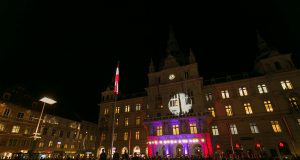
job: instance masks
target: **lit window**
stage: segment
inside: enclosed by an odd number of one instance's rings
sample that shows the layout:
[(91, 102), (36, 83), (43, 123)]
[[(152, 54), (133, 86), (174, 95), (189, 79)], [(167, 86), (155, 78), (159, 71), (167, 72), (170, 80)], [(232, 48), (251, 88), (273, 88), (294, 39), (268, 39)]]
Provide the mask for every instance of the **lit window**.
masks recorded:
[(66, 143), (65, 145), (64, 143), (64, 147), (66, 150), (68, 145)]
[(162, 126), (157, 126), (157, 136), (161, 136), (162, 134)]
[(239, 92), (240, 96), (247, 96), (248, 95), (246, 87), (241, 87), (243, 88), (239, 88)]
[(82, 134), (80, 132), (79, 137), (79, 139), (82, 139)]
[(222, 99), (230, 98), (229, 95), (229, 94), (228, 90), (223, 90), (225, 91), (221, 91)]
[(140, 136), (140, 132), (138, 131), (136, 131), (135, 135), (135, 139), (138, 140), (139, 140)]
[(114, 133), (114, 139), (112, 140), (116, 141), (117, 139), (117, 133)]
[(229, 104), (228, 106), (225, 106), (226, 112), (227, 117), (228, 116), (232, 116), (233, 115), (232, 108)]
[(38, 146), (39, 147), (41, 148), (44, 147), (44, 143), (42, 142), (40, 142)]
[(219, 135), (219, 133), (217, 125), (213, 125), (212, 128), (212, 134), (215, 135)]
[(282, 132), (281, 128), (278, 121), (271, 121), (271, 124), (274, 132), (279, 133), (277, 132)]
[(267, 112), (273, 112), (272, 104), (271, 104), (270, 100), (266, 100), (268, 101), (264, 101), (264, 104)]
[(24, 134), (29, 134), (29, 130), (27, 129), (25, 129), (24, 132)]
[(298, 111), (300, 111), (300, 109), (297, 98), (295, 97), (290, 97), (289, 100), (291, 107)]
[(268, 92), (267, 88), (265, 84), (260, 84), (262, 85), (258, 85), (257, 87), (260, 94), (267, 93), (268, 93)]
[(107, 115), (109, 111), (108, 107), (107, 109), (106, 107), (104, 110), (104, 115)]
[(196, 123), (190, 123), (190, 133), (193, 134), (197, 134), (197, 130)]
[(173, 131), (173, 135), (178, 135), (179, 133), (179, 126), (177, 125), (173, 125), (172, 127)]
[(48, 147), (52, 147), (53, 145), (53, 141), (49, 141), (48, 146)]
[(286, 81), (281, 81), (281, 85), (283, 89), (283, 90), (292, 89), (293, 89), (293, 87), (290, 81), (288, 80), (284, 80)]
[(171, 96), (169, 103), (169, 107), (171, 108), (172, 107), (179, 107), (179, 94), (173, 94), (175, 95)]
[(117, 117), (115, 124), (117, 127), (119, 124), (119, 119)]
[(103, 133), (101, 135), (101, 141), (105, 141), (106, 137), (106, 135), (107, 134)]
[(130, 105), (126, 105), (125, 108), (125, 112), (130, 112)]
[(250, 103), (244, 103), (244, 106), (246, 114), (253, 114), (252, 109)]
[(257, 127), (256, 123), (250, 123), (250, 128), (252, 133), (255, 134), (255, 133), (259, 133), (258, 127)]
[(5, 127), (3, 123), (0, 123), (0, 131), (4, 131)]
[(124, 141), (128, 140), (128, 132), (124, 132)]
[(120, 113), (120, 107), (116, 107), (115, 109), (115, 113)]
[(61, 142), (57, 142), (56, 148), (61, 148)]
[(208, 113), (209, 111), (214, 118), (215, 116), (215, 112), (213, 107), (209, 107), (208, 109)]
[(138, 117), (140, 116), (136, 117), (136, 125), (140, 125), (140, 117)]
[(205, 94), (206, 101), (211, 101), (212, 99), (212, 93), (209, 93)]
[(93, 136), (91, 134), (90, 139), (90, 141), (93, 141)]
[(5, 117), (9, 116), (9, 115), (11, 111), (9, 108), (6, 108), (3, 114), (4, 117), (5, 115)]
[(136, 104), (136, 111), (140, 111), (141, 109), (141, 104)]
[(128, 124), (128, 118), (125, 118), (125, 122), (124, 120), (125, 124), (125, 126), (128, 126), (129, 122)]
[(74, 149), (75, 146), (73, 145), (71, 145), (71, 149)]
[(13, 127), (11, 132), (14, 133), (19, 133), (20, 128), (21, 127), (16, 125), (14, 126)]
[(230, 126), (230, 130), (232, 135), (238, 134), (237, 128), (235, 124), (231, 124)]
[(299, 126), (300, 124), (300, 119), (297, 119)]
[(18, 119), (23, 119), (24, 115), (24, 113), (20, 112), (19, 112), (17, 116)]

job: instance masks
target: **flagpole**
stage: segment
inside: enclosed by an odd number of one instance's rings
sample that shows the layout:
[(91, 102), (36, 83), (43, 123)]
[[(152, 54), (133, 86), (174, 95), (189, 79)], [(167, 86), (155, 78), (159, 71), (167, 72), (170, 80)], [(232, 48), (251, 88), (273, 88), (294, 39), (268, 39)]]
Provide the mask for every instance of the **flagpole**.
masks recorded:
[(115, 112), (117, 100), (117, 98), (119, 90), (119, 83), (118, 85), (119, 81), (119, 60), (116, 68), (115, 81), (114, 88), (114, 92), (115, 98), (113, 109), (112, 111), (113, 113), (112, 129), (112, 134), (111, 149), (111, 157), (110, 159), (112, 160), (113, 158), (113, 152), (114, 136), (114, 130), (115, 126), (114, 128), (115, 122)]
[(114, 132), (115, 118), (115, 111), (117, 99), (117, 95), (115, 95), (115, 99), (113, 109), (112, 113), (113, 111), (113, 115), (112, 128), (112, 135), (111, 150), (111, 158), (110, 159), (112, 160), (113, 158), (113, 151), (114, 137)]

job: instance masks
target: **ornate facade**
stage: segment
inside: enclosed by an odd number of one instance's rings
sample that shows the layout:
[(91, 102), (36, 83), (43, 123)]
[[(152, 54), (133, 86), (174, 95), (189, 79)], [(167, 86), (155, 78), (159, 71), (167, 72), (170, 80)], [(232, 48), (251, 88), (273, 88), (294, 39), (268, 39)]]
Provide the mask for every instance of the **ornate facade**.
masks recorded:
[[(106, 91), (102, 92), (102, 100), (100, 106), (99, 120), (100, 134), (100, 146), (110, 153), (112, 136), (113, 123), (115, 124), (114, 131), (115, 140), (113, 146), (120, 152), (127, 151), (131, 153), (135, 152), (150, 156), (168, 156), (172, 157), (179, 156), (225, 156), (232, 155), (254, 157), (269, 156), (273, 157), (300, 153), (300, 128), (300, 110), (299, 106), (300, 90), (300, 71), (294, 65), (290, 54), (282, 54), (268, 48), (266, 43), (259, 37), (259, 44), (260, 54), (255, 63), (256, 75), (229, 76), (224, 79), (213, 79), (208, 81), (199, 76), (197, 64), (192, 50), (185, 58), (179, 50), (173, 34), (171, 32), (167, 49), (168, 53), (162, 66), (157, 70), (151, 60), (148, 76), (149, 83), (145, 90), (145, 95), (136, 96), (132, 98), (122, 98), (115, 101), (112, 87), (108, 87)], [(113, 120), (115, 112), (115, 123)]]

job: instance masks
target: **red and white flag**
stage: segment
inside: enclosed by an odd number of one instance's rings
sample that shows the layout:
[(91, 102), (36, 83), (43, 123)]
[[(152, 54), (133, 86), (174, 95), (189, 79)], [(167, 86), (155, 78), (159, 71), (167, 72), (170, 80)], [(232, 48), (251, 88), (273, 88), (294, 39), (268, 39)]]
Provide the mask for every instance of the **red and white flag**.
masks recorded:
[(119, 63), (116, 68), (115, 80), (114, 89), (114, 94), (117, 95), (118, 95), (119, 90), (118, 86), (119, 87), (118, 85), (119, 81)]

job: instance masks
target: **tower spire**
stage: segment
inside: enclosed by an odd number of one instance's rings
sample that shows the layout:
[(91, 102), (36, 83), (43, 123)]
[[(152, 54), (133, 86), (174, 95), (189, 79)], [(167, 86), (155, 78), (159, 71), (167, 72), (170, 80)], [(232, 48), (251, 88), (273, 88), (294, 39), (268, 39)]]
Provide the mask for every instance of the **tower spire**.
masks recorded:
[(191, 48), (190, 47), (189, 57), (189, 61), (190, 65), (191, 63), (195, 63), (195, 57), (193, 52)]
[(149, 66), (149, 73), (154, 72), (155, 72), (155, 67), (154, 66), (153, 59), (151, 58)]
[(179, 52), (179, 48), (177, 40), (176, 40), (172, 25), (170, 23), (169, 29), (170, 27), (169, 32), (169, 37), (167, 45), (167, 52), (168, 54), (172, 54), (173, 55), (178, 53)]

